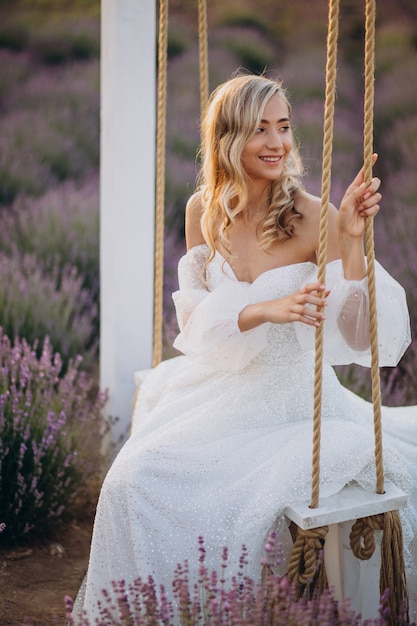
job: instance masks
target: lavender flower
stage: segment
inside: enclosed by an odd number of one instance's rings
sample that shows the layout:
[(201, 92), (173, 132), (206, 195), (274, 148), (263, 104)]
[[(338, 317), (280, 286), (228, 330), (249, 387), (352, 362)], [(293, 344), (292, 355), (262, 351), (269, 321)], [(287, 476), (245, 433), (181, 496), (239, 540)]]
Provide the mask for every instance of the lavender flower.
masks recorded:
[[(262, 584), (243, 574), (247, 560), (247, 550), (243, 549), (241, 561), (242, 576), (234, 578), (226, 585), (224, 579), (224, 570), (227, 566), (227, 548), (224, 549), (220, 574), (215, 571), (209, 572), (204, 566), (204, 541), (200, 537), (198, 553), (200, 572), (198, 584), (193, 586), (189, 581), (189, 567), (187, 561), (177, 566), (172, 582), (173, 600), (169, 600), (165, 588), (157, 585), (151, 576), (146, 580), (139, 578), (129, 585), (124, 580), (112, 583), (113, 595), (104, 590), (99, 605), (101, 626), (171, 626), (180, 622), (184, 626), (289, 626), (359, 626), (362, 622), (368, 626), (388, 626), (391, 618), (387, 607), (388, 591), (381, 596), (380, 617), (363, 621), (349, 606), (349, 601), (341, 603), (335, 601), (330, 591), (326, 590), (321, 596), (312, 599), (298, 598), (294, 587), (285, 576), (272, 575)], [(85, 616), (69, 615), (69, 626), (93, 626)], [(269, 553), (278, 553), (280, 549), (272, 533), (267, 542)], [(72, 600), (66, 596), (65, 603), (68, 615), (72, 608)], [(405, 624), (405, 613), (398, 616), (398, 624)]]
[(7, 336), (0, 329), (0, 423), (1, 427), (0, 448), (1, 469), (0, 476), (0, 509), (2, 513), (2, 541), (11, 544), (29, 540), (34, 533), (38, 536), (49, 532), (53, 525), (74, 513), (74, 506), (78, 499), (87, 497), (91, 491), (94, 478), (100, 465), (100, 453), (96, 444), (102, 433), (104, 424), (100, 415), (105, 401), (105, 395), (93, 391), (95, 382), (79, 369), (80, 361), (69, 362), (67, 372), (61, 376), (62, 360), (54, 354), (48, 339), (44, 341), (40, 358), (36, 354), (36, 344), (32, 347), (25, 341), (16, 339), (13, 346)]

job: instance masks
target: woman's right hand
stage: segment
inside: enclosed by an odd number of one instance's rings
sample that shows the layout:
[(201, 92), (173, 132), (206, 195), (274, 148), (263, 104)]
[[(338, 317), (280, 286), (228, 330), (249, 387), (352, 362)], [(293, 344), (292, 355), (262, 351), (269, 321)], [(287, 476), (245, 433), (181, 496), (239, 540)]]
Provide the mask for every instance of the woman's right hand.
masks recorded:
[(291, 323), (297, 321), (308, 325), (317, 327), (325, 317), (322, 307), (326, 305), (326, 299), (329, 293), (321, 283), (315, 282), (306, 285), (301, 289), (283, 298), (261, 302), (249, 305), (242, 310), (239, 316), (239, 327), (242, 332), (253, 328), (267, 322), (278, 324)]

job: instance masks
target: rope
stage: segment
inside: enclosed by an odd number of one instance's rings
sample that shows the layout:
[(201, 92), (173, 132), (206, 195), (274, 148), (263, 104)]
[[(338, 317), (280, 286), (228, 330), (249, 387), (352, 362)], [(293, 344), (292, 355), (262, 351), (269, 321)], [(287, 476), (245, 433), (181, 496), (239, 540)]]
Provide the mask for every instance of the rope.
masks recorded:
[[(318, 281), (324, 285), (325, 281), (327, 254), (328, 224), (327, 216), (330, 197), (332, 152), (333, 132), (334, 108), (336, 85), (338, 28), (339, 12), (339, 0), (330, 0), (329, 9), (327, 47), (326, 84), (324, 120), (323, 155), (319, 246), (318, 255)], [(315, 341), (314, 405), (313, 422), (312, 482), (312, 486), (310, 508), (317, 508), (319, 503), (320, 467), (321, 414), (322, 400), (322, 374), (324, 325), (320, 324), (316, 330)]]
[(199, 61), (200, 83), (200, 101), (201, 119), (203, 119), (205, 114), (209, 95), (209, 83), (208, 60), (207, 31), (207, 9), (206, 0), (198, 0), (198, 27), (199, 49)]
[(297, 527), (297, 536), (293, 545), (288, 565), (287, 574), (290, 581), (295, 584), (297, 595), (300, 597), (306, 593), (310, 596), (315, 592), (320, 595), (327, 586), (327, 582), (323, 560), (323, 550), (325, 538), (328, 531), (328, 527), (324, 526), (319, 528), (303, 530)]
[(350, 535), (350, 544), (353, 554), (362, 561), (370, 559), (375, 550), (374, 530), (382, 530), (380, 581), (379, 587), (381, 595), (389, 589), (388, 605), (390, 609), (389, 625), (394, 626), (398, 623), (398, 617), (403, 613), (403, 624), (409, 624), (409, 604), (403, 549), (402, 527), (400, 517), (397, 511), (391, 511), (383, 514), (366, 517), (359, 519), (353, 524)]
[[(366, 225), (365, 238), (368, 272), (369, 311), (370, 327), (371, 362), (371, 375), (374, 424), (375, 450), (376, 476), (376, 493), (384, 494), (384, 476), (382, 438), (381, 409), (381, 397), (379, 361), (375, 275), (375, 260), (373, 222), (373, 218), (366, 218)], [(372, 180), (373, 125), (374, 93), (375, 26), (375, 0), (366, 0), (365, 39), (365, 88), (364, 111), (364, 177), (366, 184)]]
[[(374, 530), (382, 530), (380, 582), (380, 594), (389, 589), (388, 605), (390, 609), (389, 624), (393, 626), (398, 623), (399, 613), (404, 612), (403, 624), (409, 624), (409, 604), (403, 550), (403, 543), (401, 521), (397, 511), (392, 511), (357, 520), (351, 528), (350, 543), (353, 552), (357, 558), (364, 560), (371, 558), (375, 549)], [(382, 441), (381, 395), (379, 367), (375, 275), (375, 263), (373, 218), (366, 218), (365, 240), (368, 269), (368, 278), (372, 391), (374, 419), (376, 481), (376, 492), (380, 494), (384, 493), (384, 475)], [(375, 0), (366, 0), (365, 35), (365, 87), (364, 110), (364, 180), (368, 184), (372, 178), (374, 88), (375, 30)]]
[[(155, 258), (153, 352), (152, 367), (156, 366), (162, 360), (163, 342), (163, 292), (164, 270), (164, 216), (165, 194), (165, 155), (166, 133), (167, 70), (168, 28), (168, 0), (160, 0), (159, 5), (158, 65), (157, 127), (156, 150), (156, 195), (155, 218)], [(200, 102), (201, 114), (203, 117), (208, 101), (208, 63), (207, 40), (207, 13), (206, 0), (198, 0), (199, 41), (200, 87)]]
[(152, 366), (154, 367), (162, 360), (163, 326), (163, 289), (164, 267), (164, 214), (165, 192), (165, 151), (166, 127), (167, 66), (168, 32), (168, 0), (160, 0), (159, 30), (158, 41), (158, 81), (157, 114), (156, 163), (156, 195), (155, 218), (155, 266), (154, 289), (154, 317), (153, 340), (153, 357)]
[[(409, 624), (409, 605), (404, 560), (401, 522), (397, 510), (388, 513), (366, 517), (356, 521), (352, 528), (350, 542), (354, 555), (361, 560), (370, 559), (375, 550), (374, 530), (382, 530), (380, 589), (381, 594), (389, 589), (390, 626), (397, 624), (399, 615), (403, 612), (403, 624)], [(320, 220), (320, 234), (318, 258), (318, 281), (324, 284), (327, 248), (328, 223), (327, 216), (329, 206), (336, 70), (338, 27), (338, 0), (329, 0), (329, 27), (327, 43), (326, 86), (323, 150), (322, 194)], [(368, 274), (372, 388), (374, 415), (376, 486), (377, 493), (384, 493), (384, 475), (382, 451), (381, 397), (379, 369), (375, 276), (375, 261), (373, 227), (373, 219), (367, 217), (365, 234)], [(325, 573), (320, 572), (319, 556), (324, 544), (327, 527), (306, 531), (299, 528), (291, 553), (287, 573), (288, 577), (295, 585), (298, 596), (308, 592), (317, 591), (325, 585)], [(364, 109), (364, 179), (367, 184), (372, 180), (375, 32), (375, 0), (366, 0), (365, 37), (365, 86)], [(316, 329), (316, 349), (314, 391), (313, 439), (311, 509), (319, 506), (321, 407), (322, 399), (322, 369), (324, 324)]]
[(350, 544), (353, 554), (358, 558), (362, 560), (369, 560), (372, 556), (375, 550), (374, 531), (377, 530), (383, 530), (384, 526), (384, 518), (383, 514), (365, 517), (359, 519), (353, 524), (350, 535)]

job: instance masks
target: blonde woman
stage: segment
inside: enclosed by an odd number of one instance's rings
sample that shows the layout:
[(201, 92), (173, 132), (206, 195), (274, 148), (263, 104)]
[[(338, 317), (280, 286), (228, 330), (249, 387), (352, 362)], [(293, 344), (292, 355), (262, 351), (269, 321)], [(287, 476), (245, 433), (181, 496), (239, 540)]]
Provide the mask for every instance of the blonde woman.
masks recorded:
[[(176, 564), (188, 560), (192, 585), (198, 580), (198, 537), (204, 537), (207, 568), (219, 570), (223, 546), (229, 547), (229, 577), (236, 574), (243, 543), (248, 551), (247, 574), (258, 580), (267, 533), (274, 527), (287, 557), (292, 542), (283, 510), (289, 502), (308, 498), (310, 490), (315, 328), (325, 321), (325, 361), (323, 379), (321, 495), (331, 495), (352, 479), (371, 489), (374, 482), (372, 408), (340, 385), (330, 364), (354, 362), (369, 366), (368, 296), (363, 244), (365, 217), (377, 215), (381, 196), (377, 177), (366, 186), (360, 171), (345, 193), (338, 209), (330, 206), (327, 277), (325, 286), (316, 280), (320, 201), (305, 190), (301, 182), (302, 168), (291, 126), (291, 108), (281, 83), (264, 77), (246, 75), (232, 78), (213, 93), (202, 127), (203, 162), (198, 191), (190, 198), (186, 213), (187, 254), (179, 262), (179, 289), (174, 295), (180, 331), (174, 345), (184, 354), (160, 364), (143, 384), (136, 407), (135, 429), (115, 461), (104, 482), (98, 507), (84, 599), (78, 604), (94, 620), (102, 588), (111, 589), (111, 582), (151, 576), (169, 592)], [(415, 514), (416, 457), (417, 407), (386, 411), (386, 475), (411, 494), (410, 506), (404, 522), (407, 547), (411, 545)], [(408, 313), (403, 289), (377, 263), (377, 287), (381, 365), (396, 365), (410, 342)], [(409, 553), (408, 567), (412, 573), (413, 561)]]

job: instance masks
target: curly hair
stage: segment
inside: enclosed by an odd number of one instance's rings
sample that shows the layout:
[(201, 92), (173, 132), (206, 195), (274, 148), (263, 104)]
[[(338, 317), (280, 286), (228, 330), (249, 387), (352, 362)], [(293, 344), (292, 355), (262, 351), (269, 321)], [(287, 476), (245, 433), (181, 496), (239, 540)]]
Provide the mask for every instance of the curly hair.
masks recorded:
[[(260, 123), (265, 106), (272, 96), (277, 95), (287, 104), (290, 114), (291, 107), (281, 82), (263, 76), (241, 75), (234, 77), (217, 87), (212, 94), (202, 124), (202, 137), (201, 150), (203, 158), (199, 178), (203, 211), (201, 222), (203, 236), (210, 249), (208, 263), (214, 256), (217, 248), (225, 259), (230, 258), (228, 231), (238, 215), (245, 209), (248, 199), (248, 189), (241, 157), (247, 142), (251, 139)], [(294, 198), (296, 191), (303, 188), (301, 177), (303, 169), (297, 147), (293, 147), (284, 165), (283, 173), (279, 179), (271, 183), (268, 214), (260, 223), (260, 244), (265, 250), (276, 240), (285, 240), (293, 236), (294, 230), (293, 220), (300, 217), (294, 206)]]

